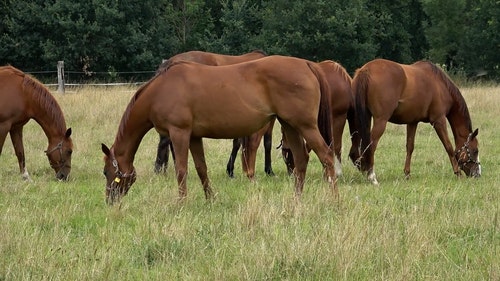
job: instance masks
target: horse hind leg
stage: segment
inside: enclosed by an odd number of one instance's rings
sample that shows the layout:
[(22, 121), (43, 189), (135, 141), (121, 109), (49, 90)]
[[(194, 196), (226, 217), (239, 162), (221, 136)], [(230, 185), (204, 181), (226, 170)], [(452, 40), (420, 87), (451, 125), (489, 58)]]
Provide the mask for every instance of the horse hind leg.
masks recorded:
[(387, 124), (387, 120), (379, 118), (374, 118), (373, 125), (371, 132), (371, 141), (370, 145), (372, 146), (368, 149), (369, 153), (368, 158), (368, 164), (369, 166), (367, 172), (367, 177), (370, 182), (375, 185), (379, 185), (376, 175), (374, 165), (374, 155), (380, 139), (382, 135), (385, 130)]
[(265, 158), (265, 168), (264, 168), (266, 175), (270, 176), (274, 176), (275, 175), (272, 169), (271, 150), (272, 152), (272, 139), (273, 129), (275, 121), (275, 119), (269, 123), (269, 127), (268, 128), (264, 134), (263, 138), (263, 142)]
[(18, 162), (21, 175), (22, 175), (23, 180), (31, 181), (31, 179), (28, 172), (26, 168), (25, 159), (23, 140), (22, 138), (23, 136), (23, 131), (22, 127), (17, 127), (19, 128), (15, 128), (11, 129), (10, 134), (11, 139)]
[(334, 163), (334, 154), (331, 148), (325, 142), (323, 138), (320, 134), (318, 130), (307, 129), (301, 132), (308, 145), (315, 153), (318, 157), (323, 166), (324, 171), (324, 175), (330, 186), (336, 199), (339, 195), (337, 184), (337, 180)]
[(226, 168), (226, 172), (227, 174), (230, 178), (234, 178), (234, 165), (237, 154), (241, 146), (241, 141), (239, 138), (235, 138), (234, 140), (233, 138), (233, 145), (232, 149)]
[(155, 173), (165, 172), (168, 165), (169, 155), (169, 147), (171, 144), (171, 142), (169, 138), (165, 136), (160, 135), (159, 140), (157, 151), (157, 156), (155, 162), (155, 167), (154, 169)]

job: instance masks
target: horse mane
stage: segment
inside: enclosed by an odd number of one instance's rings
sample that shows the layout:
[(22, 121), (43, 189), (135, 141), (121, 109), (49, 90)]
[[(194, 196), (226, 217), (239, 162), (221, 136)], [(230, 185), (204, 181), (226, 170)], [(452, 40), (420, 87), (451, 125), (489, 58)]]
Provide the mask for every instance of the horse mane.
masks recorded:
[(166, 68), (161, 68), (163, 69), (158, 69), (155, 75), (148, 81), (139, 87), (139, 88), (131, 99), (125, 110), (121, 119), (121, 120), (115, 142), (123, 138), (126, 121), (128, 121), (130, 114), (131, 111), (135, 104), (135, 103), (140, 96), (147, 87), (149, 85), (159, 76), (166, 71)]
[(351, 84), (352, 80), (352, 79), (344, 67), (339, 63), (335, 61), (331, 61), (330, 59), (330, 61), (333, 65), (334, 66), (336, 71), (337, 71), (342, 74), (342, 79), (350, 84)]
[(423, 63), (427, 63), (430, 67), (434, 75), (436, 75), (440, 81), (444, 83), (446, 88), (451, 95), (455, 103), (454, 107), (463, 115), (467, 123), (467, 128), (472, 132), (472, 124), (470, 116), (467, 105), (459, 89), (453, 82), (449, 77), (443, 70), (433, 63), (428, 61), (422, 61)]
[(260, 49), (255, 49), (250, 52), (251, 53), (257, 53), (261, 54), (265, 56), (268, 56), (268, 54), (264, 51)]
[(159, 75), (160, 75), (165, 72), (172, 67), (179, 64), (184, 63), (190, 62), (191, 61), (183, 60), (175, 60), (169, 59), (160, 64), (160, 65), (157, 70), (154, 77), (152, 78), (154, 78)]
[(59, 131), (64, 132), (66, 131), (66, 125), (63, 113), (59, 105), (55, 99), (49, 91), (43, 84), (33, 77), (13, 67), (12, 67), (17, 75), (23, 75), (23, 87), (31, 89), (32, 96), (35, 102), (50, 115), (55, 125)]

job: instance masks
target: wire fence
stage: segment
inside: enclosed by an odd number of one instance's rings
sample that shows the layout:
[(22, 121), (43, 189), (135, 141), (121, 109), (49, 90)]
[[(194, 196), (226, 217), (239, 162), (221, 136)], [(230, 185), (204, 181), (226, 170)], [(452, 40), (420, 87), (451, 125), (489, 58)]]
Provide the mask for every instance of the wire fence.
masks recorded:
[(64, 63), (61, 67), (59, 61), (57, 70), (33, 71), (27, 71), (25, 72), (35, 77), (46, 86), (51, 88), (56, 87), (59, 93), (64, 93), (66, 87), (73, 87), (94, 86), (98, 87), (127, 86), (133, 86), (142, 85), (152, 77), (154, 76), (156, 70), (136, 71), (115, 71), (103, 72), (93, 71), (91, 72), (64, 70)]

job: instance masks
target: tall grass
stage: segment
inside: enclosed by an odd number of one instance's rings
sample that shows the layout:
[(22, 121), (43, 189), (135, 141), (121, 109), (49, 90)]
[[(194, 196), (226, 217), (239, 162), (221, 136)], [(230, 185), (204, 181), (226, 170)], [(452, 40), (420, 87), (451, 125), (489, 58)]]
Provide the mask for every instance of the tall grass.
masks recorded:
[[(0, 163), (0, 280), (334, 280), (500, 280), (499, 175), (500, 140), (498, 136), (500, 88), (481, 86), (461, 89), (471, 112), (474, 128), (479, 127), (480, 155), (484, 175), (478, 179), (456, 178), (441, 143), (430, 125), (422, 123), (418, 130), (410, 180), (404, 180), (405, 130), (403, 126), (389, 125), (376, 152), (376, 169), (381, 186), (373, 187), (348, 161), (349, 139), (347, 129), (344, 138), (344, 174), (339, 180), (340, 202), (334, 201), (323, 177), (317, 157), (312, 154), (302, 199), (298, 202), (293, 195), (293, 180), (288, 177), (279, 152), (273, 150), (273, 167), (277, 177), (266, 177), (263, 171), (263, 156), (259, 150), (256, 183), (251, 183), (238, 171), (235, 179), (228, 179), (225, 173), (225, 164), (229, 156), (231, 140), (204, 140), (210, 178), (218, 197), (212, 202), (205, 201), (201, 185), (191, 162), (188, 179), (188, 200), (177, 203), (177, 187), (171, 162), (166, 174), (157, 175), (152, 172), (158, 137), (154, 129), (146, 135), (135, 158), (138, 179), (120, 206), (108, 207), (104, 201), (104, 183), (101, 143), (112, 144), (123, 112), (135, 88), (81, 88), (72, 93), (56, 97), (65, 113), (67, 124), (72, 127), (74, 144), (73, 167), (69, 182), (57, 182), (43, 152), (47, 147), (47, 139), (34, 120), (25, 125), (24, 136), (27, 163), (33, 182), (23, 182), (18, 171), (16, 158), (9, 140), (5, 143)], [(278, 145), (280, 137), (276, 127), (273, 144)]]

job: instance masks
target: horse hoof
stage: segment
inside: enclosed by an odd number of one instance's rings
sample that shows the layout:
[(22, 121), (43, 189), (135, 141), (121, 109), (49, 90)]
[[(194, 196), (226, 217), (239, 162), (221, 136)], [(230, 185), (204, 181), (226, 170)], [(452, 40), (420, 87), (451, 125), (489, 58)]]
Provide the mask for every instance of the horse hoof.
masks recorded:
[(378, 186), (379, 184), (379, 182), (377, 181), (375, 173), (371, 172), (370, 174), (369, 172), (368, 179), (373, 185), (374, 185)]
[(275, 175), (273, 171), (272, 170), (270, 171), (266, 171), (266, 175), (272, 177), (276, 176)]
[(29, 182), (33, 182), (27, 171), (25, 171), (22, 175), (22, 179), (25, 181)]

